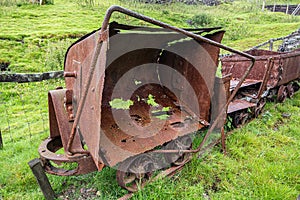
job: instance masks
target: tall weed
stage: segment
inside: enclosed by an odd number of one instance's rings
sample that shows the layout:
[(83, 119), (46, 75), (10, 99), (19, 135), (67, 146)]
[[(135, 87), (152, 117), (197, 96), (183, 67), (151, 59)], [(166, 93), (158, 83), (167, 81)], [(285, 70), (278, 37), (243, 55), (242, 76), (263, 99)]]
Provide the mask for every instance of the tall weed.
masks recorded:
[(68, 48), (72, 42), (71, 40), (70, 40), (67, 39), (56, 42), (49, 42), (48, 45), (45, 55), (45, 70), (48, 71), (50, 70), (51, 71), (63, 70), (64, 64), (65, 54)]
[(230, 40), (234, 41), (237, 40), (248, 37), (251, 32), (251, 28), (248, 24), (244, 23), (239, 23), (233, 22), (230, 29), (228, 29), (226, 33)]
[(24, 0), (0, 0), (0, 6), (19, 6), (24, 4), (28, 4), (30, 2), (27, 0), (28, 1)]
[(213, 22), (214, 21), (212, 16), (209, 14), (204, 13), (200, 13), (200, 14), (195, 15), (187, 22), (191, 25), (197, 27), (202, 27), (211, 25)]
[(88, 7), (92, 8), (97, 5), (99, 5), (99, 3), (97, 3), (97, 0), (76, 0), (77, 5), (81, 6), (82, 7)]

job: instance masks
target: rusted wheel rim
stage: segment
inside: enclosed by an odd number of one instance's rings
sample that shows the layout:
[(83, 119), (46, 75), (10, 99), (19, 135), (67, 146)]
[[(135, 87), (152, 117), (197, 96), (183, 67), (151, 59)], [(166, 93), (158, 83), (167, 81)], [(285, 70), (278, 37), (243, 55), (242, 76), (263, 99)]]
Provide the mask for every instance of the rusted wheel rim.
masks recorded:
[(281, 86), (280, 87), (278, 91), (277, 100), (279, 102), (284, 102), (287, 96), (287, 87), (283, 85)]
[(289, 84), (287, 87), (287, 95), (290, 99), (294, 94), (294, 89), (293, 84)]
[(180, 150), (187, 150), (192, 149), (192, 139), (189, 137), (191, 136), (184, 136), (168, 143), (165, 148), (167, 150), (179, 150), (179, 152), (177, 153), (166, 153), (165, 156), (166, 162), (178, 166), (183, 164), (187, 162), (191, 158), (191, 154), (189, 153), (181, 153)]
[(117, 171), (116, 177), (119, 185), (123, 188), (131, 192), (135, 192), (144, 187), (146, 183), (151, 179), (152, 173), (154, 169), (154, 163), (151, 157), (146, 154), (142, 154), (132, 158), (130, 158), (125, 161), (121, 163)]
[(300, 88), (299, 84), (296, 82), (295, 81), (292, 85), (294, 92), (297, 92)]
[(248, 111), (241, 111), (243, 112), (235, 113), (233, 119), (233, 124), (235, 127), (239, 127), (241, 125), (245, 124), (249, 118), (249, 113), (246, 112)]
[(256, 118), (257, 117), (261, 114), (261, 113), (266, 103), (266, 100), (265, 99), (261, 99), (257, 105), (257, 107), (255, 109), (255, 114), (254, 112)]

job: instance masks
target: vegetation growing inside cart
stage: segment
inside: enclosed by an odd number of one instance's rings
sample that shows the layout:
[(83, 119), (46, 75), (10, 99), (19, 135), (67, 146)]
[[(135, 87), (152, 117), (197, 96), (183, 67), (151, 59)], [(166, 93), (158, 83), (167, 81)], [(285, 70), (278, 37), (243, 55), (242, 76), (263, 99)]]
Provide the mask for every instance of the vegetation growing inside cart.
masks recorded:
[[(155, 116), (153, 117), (163, 120), (165, 120), (170, 116), (167, 114), (170, 109), (170, 107), (163, 107), (158, 104), (155, 100), (155, 97), (151, 94), (150, 93), (146, 99), (141, 99), (139, 96), (137, 97), (138, 101), (143, 101), (153, 108), (151, 110), (152, 116)], [(110, 106), (114, 109), (121, 109), (126, 110), (130, 109), (130, 105), (131, 106), (135, 103), (131, 100), (124, 100), (121, 98), (115, 98), (109, 102)]]
[(113, 100), (109, 102), (110, 106), (114, 109), (129, 109), (131, 105), (133, 105), (134, 102), (131, 100), (124, 100), (121, 98), (117, 98), (113, 99)]

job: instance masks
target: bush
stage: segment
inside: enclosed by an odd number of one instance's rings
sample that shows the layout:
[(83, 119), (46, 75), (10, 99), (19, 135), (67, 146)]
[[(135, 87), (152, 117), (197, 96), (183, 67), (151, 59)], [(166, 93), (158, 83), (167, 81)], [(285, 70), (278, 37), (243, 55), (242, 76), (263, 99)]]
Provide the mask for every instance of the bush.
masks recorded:
[(198, 27), (202, 27), (207, 26), (213, 23), (213, 16), (212, 18), (209, 14), (203, 13), (196, 15), (192, 17), (193, 18), (189, 20), (188, 23), (193, 26)]
[(65, 54), (67, 50), (68, 47), (70, 46), (71, 42), (70, 40), (60, 40), (62, 41), (48, 43), (48, 48), (47, 48), (44, 60), (45, 60), (45, 67), (46, 71), (50, 71), (48, 70), (54, 71), (59, 70), (63, 70), (64, 64)]
[(227, 36), (228, 36), (230, 40), (234, 41), (240, 39), (245, 38), (250, 34), (251, 30), (251, 29), (247, 24), (243, 23), (233, 23), (232, 27), (227, 31)]

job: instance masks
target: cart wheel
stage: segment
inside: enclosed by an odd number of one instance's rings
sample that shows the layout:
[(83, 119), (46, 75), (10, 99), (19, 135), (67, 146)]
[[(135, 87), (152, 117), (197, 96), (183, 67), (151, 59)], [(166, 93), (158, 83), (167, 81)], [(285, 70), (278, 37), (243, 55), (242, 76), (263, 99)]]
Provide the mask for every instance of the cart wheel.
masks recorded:
[(245, 124), (247, 121), (249, 117), (249, 113), (245, 112), (247, 111), (241, 111), (243, 112), (235, 113), (233, 119), (233, 123), (234, 127), (239, 127), (241, 125)]
[(150, 180), (152, 173), (154, 170), (154, 162), (152, 158), (148, 155), (146, 154), (141, 154), (143, 155), (138, 155), (132, 158), (130, 158), (121, 163), (116, 173), (116, 176), (118, 184), (123, 188), (131, 192), (135, 192), (143, 188), (148, 181)]
[(180, 150), (188, 150), (192, 149), (192, 140), (190, 136), (185, 136), (178, 138), (175, 140), (168, 143), (165, 148), (167, 150), (179, 150), (179, 152), (177, 153), (166, 153), (165, 156), (166, 162), (171, 163), (177, 166), (182, 165), (190, 160), (191, 156), (191, 153), (181, 153)]
[(284, 102), (288, 94), (287, 87), (283, 85), (281, 85), (278, 91), (277, 97), (277, 101), (281, 103)]
[(294, 94), (294, 91), (293, 84), (290, 84), (286, 86), (287, 94), (287, 95), (290, 99)]
[(261, 99), (258, 103), (256, 109), (255, 107), (255, 112), (254, 113), (256, 119), (259, 115), (260, 115), (262, 111), (264, 106), (265, 106), (266, 102), (266, 100), (265, 99)]
[(295, 81), (292, 85), (294, 92), (297, 92), (300, 88), (299, 84), (296, 82)]

